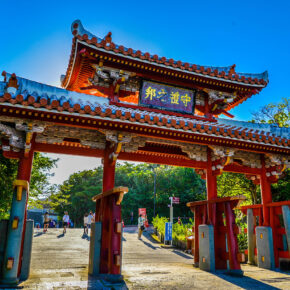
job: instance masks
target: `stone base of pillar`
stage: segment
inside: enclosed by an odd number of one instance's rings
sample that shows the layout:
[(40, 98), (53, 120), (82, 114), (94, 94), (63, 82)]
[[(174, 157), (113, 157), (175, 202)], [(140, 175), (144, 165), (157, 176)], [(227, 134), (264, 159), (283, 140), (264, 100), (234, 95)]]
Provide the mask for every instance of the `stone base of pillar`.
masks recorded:
[(214, 236), (214, 227), (211, 225), (199, 225), (199, 269), (211, 272), (215, 272), (215, 257)]
[(23, 253), (22, 263), (21, 268), (20, 281), (24, 281), (28, 279), (29, 277), (31, 260), (32, 246), (33, 237), (34, 229), (34, 221), (32, 220), (27, 220), (26, 223), (25, 236), (24, 240)]
[(92, 223), (91, 228), (90, 242), (89, 257), (89, 264), (88, 271), (89, 275), (94, 276), (94, 277), (100, 274), (101, 250), (102, 230), (102, 223), (100, 222), (94, 222), (96, 223)]
[(252, 265), (256, 265), (255, 260), (255, 253), (254, 255), (255, 247), (255, 236), (254, 232), (255, 218), (253, 214), (253, 209), (248, 209), (247, 212), (247, 229), (248, 247), (248, 264)]
[(274, 270), (275, 268), (275, 261), (274, 254), (273, 241), (272, 228), (270, 227), (265, 227), (261, 226), (263, 227), (256, 227), (256, 233), (257, 255), (257, 259), (258, 267), (268, 269)]
[(98, 274), (93, 276), (93, 279), (98, 280), (102, 280), (112, 283), (118, 283), (123, 282), (124, 278), (123, 275), (115, 274)]

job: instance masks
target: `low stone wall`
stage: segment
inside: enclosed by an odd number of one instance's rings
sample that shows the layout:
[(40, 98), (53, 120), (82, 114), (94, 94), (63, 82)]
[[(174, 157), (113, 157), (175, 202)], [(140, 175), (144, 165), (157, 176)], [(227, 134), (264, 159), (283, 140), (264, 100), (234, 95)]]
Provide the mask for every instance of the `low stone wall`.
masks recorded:
[(187, 246), (186, 247), (186, 242), (178, 240), (179, 239), (173, 239), (173, 245), (177, 247), (177, 248), (182, 250), (186, 250)]
[[(172, 242), (173, 246), (174, 246), (179, 249), (184, 250), (186, 250), (186, 242), (182, 241), (179, 240), (174, 238)], [(164, 237), (163, 233), (157, 232), (159, 231), (155, 228), (154, 227), (154, 232), (156, 236), (157, 236), (161, 243), (164, 243)]]

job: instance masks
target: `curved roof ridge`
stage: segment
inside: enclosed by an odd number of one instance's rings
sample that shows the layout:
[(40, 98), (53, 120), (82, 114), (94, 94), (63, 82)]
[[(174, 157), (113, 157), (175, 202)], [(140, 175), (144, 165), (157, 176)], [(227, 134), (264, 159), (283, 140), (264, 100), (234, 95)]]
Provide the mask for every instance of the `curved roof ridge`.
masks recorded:
[(230, 125), (235, 126), (242, 127), (246, 128), (250, 130), (254, 130), (263, 131), (272, 135), (282, 137), (289, 139), (290, 139), (290, 127), (278, 127), (277, 125), (265, 123), (256, 123), (244, 121), (232, 120), (225, 119), (221, 118), (217, 118), (218, 124)]
[(84, 28), (80, 20), (75, 20), (71, 26), (72, 33), (75, 37), (79, 37), (86, 41), (90, 41), (90, 44), (94, 44), (99, 47), (103, 47), (108, 50), (112, 50), (115, 52), (152, 61), (158, 63), (164, 63), (170, 66), (177, 67), (187, 70), (191, 68), (195, 71), (205, 72), (221, 75), (225, 74), (236, 79), (236, 80), (241, 79), (241, 81), (245, 81), (246, 77), (250, 81), (255, 79), (262, 80), (265, 86), (268, 81), (268, 72), (266, 71), (262, 73), (244, 73), (236, 72), (235, 69), (236, 65), (226, 66), (221, 67), (217, 66), (199, 65), (186, 62), (178, 61), (164, 57), (165, 56), (161, 57), (157, 55), (153, 55), (147, 52), (141, 52), (140, 50), (136, 50), (132, 48), (128, 48), (122, 45), (115, 44), (112, 40), (112, 33), (110, 32), (103, 38), (98, 37)]
[(27, 97), (32, 95), (33, 96), (42, 96), (46, 98), (54, 98), (58, 100), (64, 99), (69, 100), (73, 103), (84, 102), (97, 103), (101, 105), (105, 103), (108, 103), (108, 99), (101, 96), (97, 96), (83, 93), (79, 93), (74, 91), (70, 91), (65, 89), (50, 85), (41, 83), (17, 76), (14, 74), (3, 72), (4, 78), (4, 82), (2, 82), (0, 86), (0, 90), (4, 93), (7, 89), (11, 77), (16, 77), (17, 81), (14, 87), (15, 89), (9, 92), (12, 96), (23, 95)]

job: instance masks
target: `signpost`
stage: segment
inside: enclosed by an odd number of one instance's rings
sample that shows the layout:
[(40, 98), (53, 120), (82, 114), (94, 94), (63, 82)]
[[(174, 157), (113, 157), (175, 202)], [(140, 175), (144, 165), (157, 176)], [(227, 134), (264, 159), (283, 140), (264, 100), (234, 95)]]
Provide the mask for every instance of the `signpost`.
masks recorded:
[[(169, 197), (170, 201), (171, 201), (169, 206), (170, 210), (170, 222), (168, 223), (166, 223), (165, 231), (165, 235), (164, 242), (167, 241), (171, 241), (171, 246), (172, 244), (172, 234), (173, 216), (173, 204), (179, 204), (180, 200), (179, 197)], [(166, 234), (167, 232), (168, 230), (168, 235)]]

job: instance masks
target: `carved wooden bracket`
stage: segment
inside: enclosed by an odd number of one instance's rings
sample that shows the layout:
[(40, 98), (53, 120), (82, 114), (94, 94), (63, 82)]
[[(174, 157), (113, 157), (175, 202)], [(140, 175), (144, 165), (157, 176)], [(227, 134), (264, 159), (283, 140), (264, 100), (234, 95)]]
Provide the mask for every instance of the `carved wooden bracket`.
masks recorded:
[(118, 156), (121, 151), (123, 143), (129, 143), (132, 139), (132, 134), (125, 133), (121, 132), (113, 131), (106, 131), (106, 140), (112, 142), (112, 146), (114, 146), (114, 149), (110, 156), (111, 163), (112, 162), (116, 162)]
[(246, 178), (252, 181), (255, 185), (259, 185), (260, 183), (260, 176), (258, 175), (245, 175)]
[(31, 149), (31, 142), (33, 134), (34, 133), (43, 133), (45, 126), (40, 126), (37, 124), (30, 122), (26, 123), (16, 123), (16, 129), (20, 131), (24, 131), (26, 135), (25, 139), (24, 150), (24, 156), (26, 157), (28, 156)]
[(205, 180), (206, 180), (206, 170), (204, 169), (196, 169), (195, 172), (199, 175), (200, 175), (201, 178)]
[(232, 163), (234, 154), (237, 150), (233, 148), (224, 147), (220, 146), (209, 146), (212, 150), (213, 151), (212, 160), (212, 170), (214, 175), (218, 175), (222, 174), (223, 170), (224, 167), (229, 164)]
[(290, 168), (290, 163), (289, 156), (278, 154), (267, 154), (266, 164), (266, 172), (267, 180), (271, 183), (275, 183), (286, 174), (283, 172), (288, 168)]

